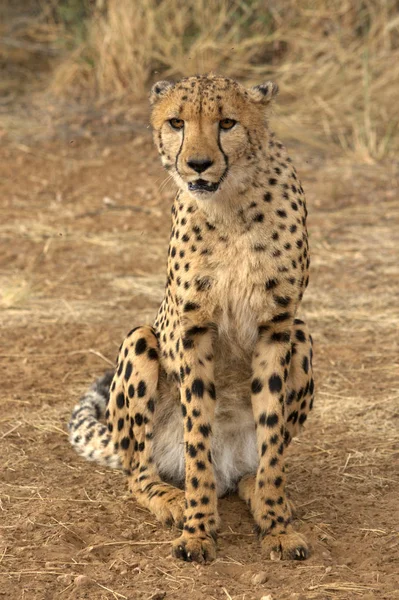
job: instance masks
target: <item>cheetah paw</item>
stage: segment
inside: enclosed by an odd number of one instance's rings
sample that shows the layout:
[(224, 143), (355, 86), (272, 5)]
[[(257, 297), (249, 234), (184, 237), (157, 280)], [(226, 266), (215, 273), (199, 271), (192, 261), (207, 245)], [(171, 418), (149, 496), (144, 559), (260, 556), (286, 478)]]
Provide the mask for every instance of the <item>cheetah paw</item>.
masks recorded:
[(189, 562), (198, 562), (200, 563), (212, 561), (216, 558), (216, 543), (212, 537), (201, 538), (182, 535), (181, 537), (173, 541), (172, 546), (172, 555), (176, 558)]
[(185, 504), (185, 497), (183, 491), (182, 494), (166, 502), (162, 503), (155, 507), (151, 507), (157, 519), (164, 525), (168, 527), (175, 525), (180, 529), (183, 528)]
[(262, 551), (273, 560), (304, 560), (308, 558), (310, 554), (310, 551), (307, 543), (304, 537), (295, 532), (279, 535), (274, 535), (268, 534), (262, 539), (261, 543)]
[(185, 494), (183, 490), (179, 490), (168, 485), (166, 483), (160, 491), (165, 492), (163, 495), (155, 495), (149, 499), (147, 494), (141, 491), (139, 493), (132, 491), (133, 495), (139, 504), (143, 506), (149, 510), (162, 525), (169, 526), (176, 525), (179, 529), (183, 528), (185, 505)]

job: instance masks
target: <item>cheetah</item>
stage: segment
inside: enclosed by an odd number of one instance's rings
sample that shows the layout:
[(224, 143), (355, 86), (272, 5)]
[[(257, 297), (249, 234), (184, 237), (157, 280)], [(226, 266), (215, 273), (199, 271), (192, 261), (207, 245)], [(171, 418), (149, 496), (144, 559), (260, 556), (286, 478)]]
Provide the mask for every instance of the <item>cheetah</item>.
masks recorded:
[[(295, 317), (308, 282), (309, 256), (304, 192), (290, 157), (269, 127), (270, 109), (279, 87), (270, 81), (247, 89), (233, 79), (210, 75), (185, 78), (176, 83), (161, 81), (154, 85), (150, 94), (154, 140), (165, 168), (179, 186), (173, 205), (165, 294), (153, 326), (140, 326), (130, 330), (119, 351), (116, 370), (99, 379), (74, 408), (69, 425), (71, 443), (84, 458), (123, 470), (135, 500), (154, 514), (162, 524), (176, 524), (181, 534), (172, 544), (172, 555), (186, 561), (209, 561), (215, 558), (219, 522), (217, 498), (237, 489), (253, 516), (265, 558), (304, 560), (310, 555), (307, 540), (292, 527), (292, 507), (286, 495), (285, 449), (305, 421), (313, 405), (312, 338), (305, 323)], [(105, 414), (106, 426), (99, 420)]]

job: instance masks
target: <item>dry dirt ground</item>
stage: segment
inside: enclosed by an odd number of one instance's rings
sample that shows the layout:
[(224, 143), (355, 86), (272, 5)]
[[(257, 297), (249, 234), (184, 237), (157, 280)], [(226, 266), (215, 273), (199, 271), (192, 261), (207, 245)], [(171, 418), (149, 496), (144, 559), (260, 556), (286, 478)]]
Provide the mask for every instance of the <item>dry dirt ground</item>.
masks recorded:
[(114, 361), (120, 341), (134, 325), (152, 321), (164, 287), (172, 187), (161, 186), (165, 178), (152, 145), (150, 134), (144, 121), (127, 132), (81, 136), (70, 133), (50, 141), (4, 137), (0, 153), (0, 213), (1, 393), (0, 434), (1, 488), (0, 521), (0, 596), (9, 599), (177, 599), (259, 600), (265, 596), (277, 600), (399, 599), (399, 545), (398, 402), (399, 246), (398, 165), (363, 165), (339, 157), (338, 153), (288, 143), (307, 192), (312, 262), (311, 283), (301, 308), (315, 336), (316, 406), (302, 436), (290, 448), (288, 460), (289, 490), (299, 509), (297, 527), (312, 543), (312, 557), (304, 563), (270, 562), (261, 557), (249, 513), (235, 495), (221, 500), (222, 529), (217, 560), (206, 566), (173, 561), (169, 543), (178, 533), (161, 527), (127, 495), (123, 475), (80, 460), (68, 444), (66, 426), (71, 408), (88, 384)]

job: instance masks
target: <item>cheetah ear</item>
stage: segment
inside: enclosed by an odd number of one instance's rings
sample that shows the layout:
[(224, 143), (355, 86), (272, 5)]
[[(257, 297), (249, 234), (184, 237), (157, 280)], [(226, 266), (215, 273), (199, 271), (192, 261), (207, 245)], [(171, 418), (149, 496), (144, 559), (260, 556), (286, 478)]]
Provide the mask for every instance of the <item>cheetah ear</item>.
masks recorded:
[(265, 105), (269, 104), (274, 98), (278, 93), (279, 90), (278, 85), (270, 81), (266, 82), (253, 87), (249, 91), (250, 95), (254, 101)]
[(151, 106), (153, 105), (164, 96), (167, 91), (171, 89), (175, 84), (169, 81), (163, 80), (154, 84), (151, 90), (149, 97)]

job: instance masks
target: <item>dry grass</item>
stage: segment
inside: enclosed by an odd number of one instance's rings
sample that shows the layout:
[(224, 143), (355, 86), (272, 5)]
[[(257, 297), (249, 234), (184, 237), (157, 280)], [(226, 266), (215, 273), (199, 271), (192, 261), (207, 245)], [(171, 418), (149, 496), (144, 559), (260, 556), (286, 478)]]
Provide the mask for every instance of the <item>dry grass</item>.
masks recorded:
[(54, 62), (55, 57), (60, 54), (59, 38), (64, 33), (62, 27), (50, 18), (51, 8), (51, 3), (45, 3), (38, 0), (2, 0), (0, 4), (0, 111), (8, 103), (12, 103), (16, 96), (26, 91), (31, 92), (39, 87), (43, 87)]
[(150, 82), (159, 77), (179, 78), (184, 75), (214, 71), (238, 78), (248, 83), (256, 83), (268, 78), (276, 80), (281, 86), (283, 103), (278, 110), (283, 127), (300, 138), (332, 140), (346, 151), (355, 152), (360, 159), (368, 162), (395, 154), (399, 148), (398, 123), (396, 104), (399, 75), (399, 3), (395, 0), (332, 0), (290, 0), (280, 3), (266, 3), (261, 0), (215, 0), (109, 0), (98, 3), (89, 24), (87, 40), (76, 49), (57, 67), (51, 87), (53, 92), (81, 97), (128, 96), (138, 100), (146, 95)]

